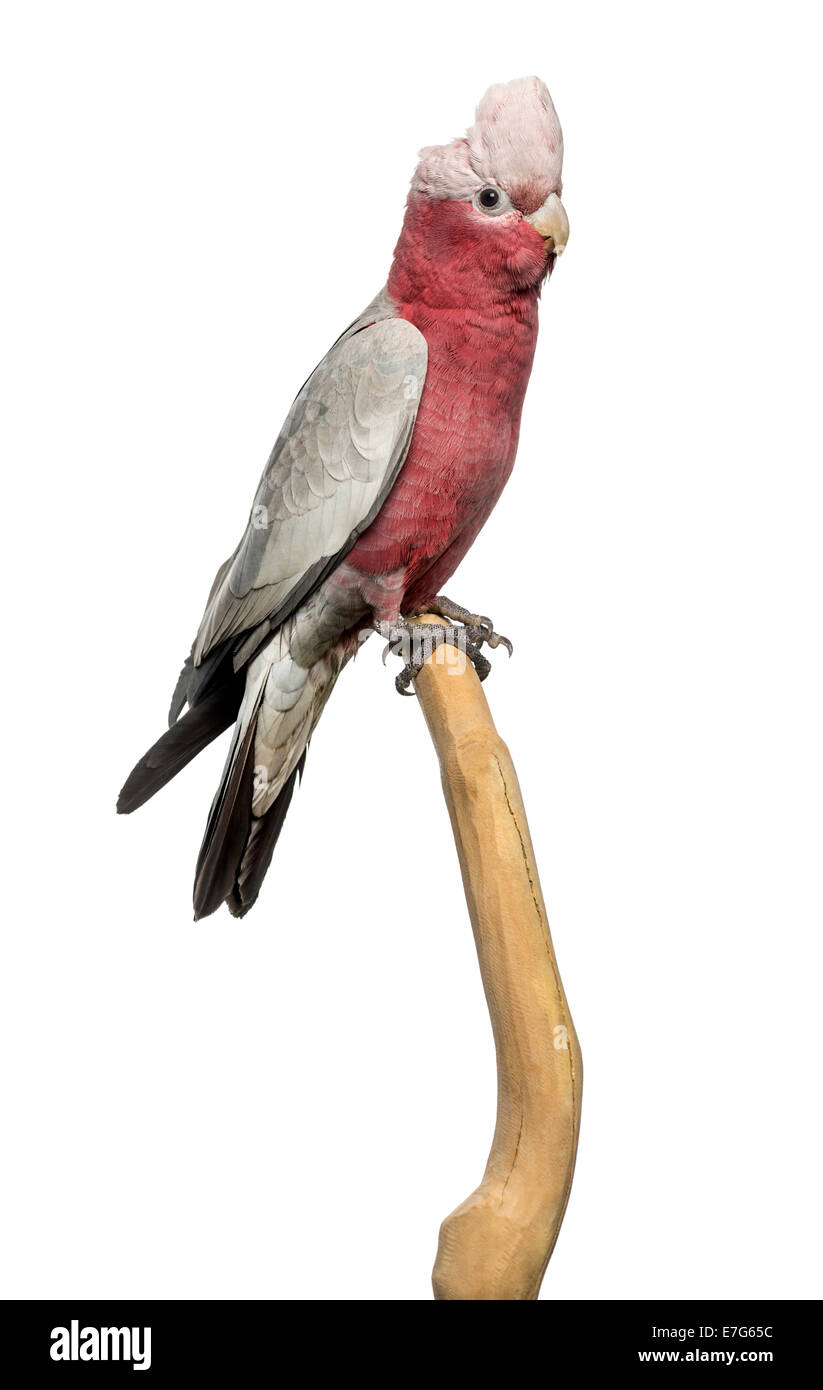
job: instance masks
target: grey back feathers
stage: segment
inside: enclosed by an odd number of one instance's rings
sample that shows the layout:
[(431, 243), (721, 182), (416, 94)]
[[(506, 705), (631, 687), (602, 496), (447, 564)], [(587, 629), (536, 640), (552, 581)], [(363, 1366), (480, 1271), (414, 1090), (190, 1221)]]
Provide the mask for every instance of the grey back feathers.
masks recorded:
[(300, 391), (277, 440), (260, 483), (243, 538), (218, 583), (204, 615), (193, 650), (194, 665), (227, 638), (266, 623), (268, 632), (277, 627), (351, 546), (376, 515), (407, 453), (426, 370), (427, 348), (422, 334), (408, 321), (391, 318), (348, 332), (336, 343)]

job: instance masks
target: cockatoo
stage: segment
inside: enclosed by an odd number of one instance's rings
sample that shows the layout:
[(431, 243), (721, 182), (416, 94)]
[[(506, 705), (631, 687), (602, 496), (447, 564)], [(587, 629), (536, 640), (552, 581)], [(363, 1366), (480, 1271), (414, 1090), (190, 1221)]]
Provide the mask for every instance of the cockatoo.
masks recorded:
[[(540, 289), (567, 243), (568, 221), (561, 201), (562, 133), (549, 92), (534, 76), (493, 86), (482, 98), (466, 137), (421, 150), (386, 286), (339, 338), (298, 393), (266, 465), (243, 537), (214, 580), (202, 621), (172, 698), (168, 730), (133, 769), (120, 794), (117, 810), (128, 813), (145, 802), (221, 732), (235, 725), (228, 758), (209, 816), (194, 878), (195, 919), (211, 913), (225, 902), (234, 916), (243, 916), (256, 901), (305, 759), (307, 746), (339, 674), (370, 629), (402, 647), (411, 616), (425, 612), (463, 625), (425, 632), (433, 640), (460, 633), (481, 677), (490, 669), (480, 646), (503, 643), (488, 620), (453, 603), (440, 593), (494, 508), (514, 464), (522, 408), (536, 345)], [(411, 658), (397, 680), (404, 691), (417, 667)]]

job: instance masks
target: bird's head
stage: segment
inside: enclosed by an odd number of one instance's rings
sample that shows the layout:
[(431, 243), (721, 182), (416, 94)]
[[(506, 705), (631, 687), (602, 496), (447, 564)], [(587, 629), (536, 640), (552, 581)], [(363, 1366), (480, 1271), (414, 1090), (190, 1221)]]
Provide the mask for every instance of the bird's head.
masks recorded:
[(432, 305), (477, 301), (479, 296), (498, 299), (519, 291), (538, 289), (567, 244), (569, 227), (560, 198), (563, 148), (561, 128), (547, 87), (537, 77), (529, 77), (491, 87), (478, 105), (475, 122), (464, 137), (422, 150), (412, 182), (403, 230), (396, 251), (389, 287), (397, 297), (421, 299)]

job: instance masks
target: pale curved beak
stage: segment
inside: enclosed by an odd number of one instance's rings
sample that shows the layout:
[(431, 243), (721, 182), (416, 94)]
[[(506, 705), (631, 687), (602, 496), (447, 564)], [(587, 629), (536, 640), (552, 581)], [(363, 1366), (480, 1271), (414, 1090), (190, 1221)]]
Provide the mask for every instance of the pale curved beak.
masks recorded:
[(567, 244), (569, 233), (569, 223), (563, 204), (556, 193), (551, 193), (540, 208), (524, 219), (531, 224), (549, 244), (548, 250), (553, 250), (557, 256), (562, 254)]

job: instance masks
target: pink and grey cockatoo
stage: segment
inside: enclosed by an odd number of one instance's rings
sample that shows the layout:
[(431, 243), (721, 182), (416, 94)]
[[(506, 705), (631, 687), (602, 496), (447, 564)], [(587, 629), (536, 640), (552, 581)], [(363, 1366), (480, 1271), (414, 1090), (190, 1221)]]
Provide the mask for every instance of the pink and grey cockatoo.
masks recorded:
[[(567, 242), (568, 224), (561, 197), (562, 133), (548, 89), (535, 77), (494, 86), (483, 97), (466, 137), (421, 151), (386, 286), (330, 349), (294, 401), (262, 476), (244, 535), (215, 578), (203, 618), (172, 699), (168, 730), (136, 766), (119, 795), (118, 811), (130, 812), (153, 795), (224, 729), (235, 726), (226, 767), (210, 813), (195, 875), (195, 918), (208, 915), (224, 902), (241, 917), (256, 901), (316, 725), (339, 674), (370, 628), (397, 643), (409, 630), (407, 618), (423, 612), (461, 621), (467, 651), (482, 676), (489, 668), (480, 646), (500, 644), (491, 624), (439, 594), (493, 509), (513, 467), (524, 398), (536, 346), (539, 291)], [(412, 660), (397, 679), (402, 690), (415, 672)]]

